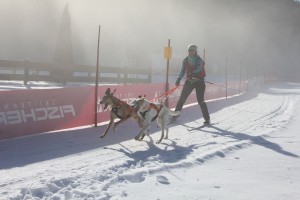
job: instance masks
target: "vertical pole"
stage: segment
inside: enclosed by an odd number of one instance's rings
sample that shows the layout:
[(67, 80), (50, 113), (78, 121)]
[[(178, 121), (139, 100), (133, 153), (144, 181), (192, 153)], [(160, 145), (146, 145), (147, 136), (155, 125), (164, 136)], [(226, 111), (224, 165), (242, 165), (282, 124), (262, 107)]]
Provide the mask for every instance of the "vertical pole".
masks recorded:
[(206, 57), (206, 51), (204, 47), (203, 58), (204, 62), (207, 60), (205, 59)]
[(257, 88), (258, 84), (258, 75), (256, 71), (255, 81), (255, 85)]
[(24, 85), (27, 85), (28, 81), (29, 72), (28, 67), (27, 65), (26, 68), (24, 70)]
[(240, 66), (239, 73), (240, 71), (239, 76), (239, 96), (241, 93), (241, 71), (242, 63), (240, 60)]
[[(169, 79), (168, 81), (169, 75), (169, 57), (167, 60), (167, 64), (166, 77), (166, 81), (165, 92), (169, 91)], [(168, 97), (165, 102), (165, 104), (168, 108), (169, 106), (169, 104)], [(170, 39), (168, 39), (168, 47), (170, 47)], [(167, 96), (169, 94), (166, 94), (166, 98)]]
[(248, 75), (249, 77), (248, 72), (249, 74), (248, 70), (248, 66), (247, 64), (246, 71), (246, 79), (247, 89), (246, 89), (248, 93), (248, 91), (249, 87), (248, 89), (249, 85), (248, 86), (249, 82), (248, 78), (249, 80)]
[(264, 84), (265, 84), (266, 78), (265, 66), (264, 68), (263, 66), (262, 73), (262, 77), (263, 81), (262, 79), (263, 83)]
[(97, 103), (98, 99), (98, 89), (99, 73), (99, 54), (100, 38), (100, 30), (101, 26), (99, 24), (98, 37), (97, 54), (97, 60), (96, 69), (96, 73), (95, 77), (96, 75), (95, 86), (95, 114), (94, 118), (95, 122), (95, 127), (97, 127), (98, 118), (97, 109), (98, 101)]
[[(27, 85), (28, 81), (29, 71), (29, 59), (25, 59), (25, 64), (26, 62), (24, 70), (24, 85)], [(15, 70), (13, 73), (15, 74)]]
[(228, 69), (227, 62), (228, 64), (227, 57), (226, 55), (226, 64), (225, 77), (225, 81), (226, 95), (226, 100), (228, 96), (227, 90), (228, 84), (227, 80), (228, 76), (227, 78)]

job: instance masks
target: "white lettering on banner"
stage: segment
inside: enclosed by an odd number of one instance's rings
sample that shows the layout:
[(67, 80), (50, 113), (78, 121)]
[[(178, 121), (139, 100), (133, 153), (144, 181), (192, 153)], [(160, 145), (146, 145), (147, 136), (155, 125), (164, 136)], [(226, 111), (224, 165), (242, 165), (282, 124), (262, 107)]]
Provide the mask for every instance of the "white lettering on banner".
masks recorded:
[(8, 104), (4, 104), (4, 106), (3, 104), (4, 110), (8, 110), (9, 109)]
[(13, 124), (18, 124), (22, 122), (21, 113), (18, 111), (7, 111), (6, 114), (7, 115), (6, 118), (7, 118), (8, 124), (12, 125)]
[(7, 120), (5, 113), (6, 112), (0, 112), (0, 124), (8, 125), (6, 124), (8, 123)]
[(34, 102), (29, 101), (25, 102), (17, 102), (19, 103), (13, 102), (7, 102), (1, 105), (0, 104), (0, 109), (1, 111), (1, 107), (3, 111), (14, 110), (23, 110), (30, 109), (36, 107), (47, 107), (56, 106), (55, 104), (55, 100), (46, 100), (42, 101), (38, 101)]
[(36, 113), (41, 113), (41, 115), (37, 117), (37, 121), (40, 121), (48, 119), (47, 118), (47, 109), (45, 108), (39, 108), (35, 109)]
[(35, 109), (31, 109), (31, 113), (27, 114), (26, 114), (24, 110), (21, 110), (22, 118), (25, 124), (27, 122), (27, 118), (32, 118), (32, 121), (36, 121), (36, 116), (34, 110)]
[(64, 113), (63, 112), (62, 107), (58, 107), (60, 108), (60, 114), (62, 118), (64, 117)]
[(97, 113), (102, 113), (103, 112), (102, 105), (97, 105)]
[(64, 113), (72, 113), (73, 116), (75, 116), (75, 111), (73, 107), (73, 105), (66, 105), (61, 107), (61, 111)]
[(46, 120), (51, 120), (55, 119), (64, 118), (67, 113), (71, 114), (71, 116), (75, 117), (76, 115), (73, 105), (62, 105), (64, 106), (48, 107), (38, 108), (34, 109), (30, 109), (30, 111), (20, 110), (19, 110), (0, 112), (0, 125), (11, 125), (16, 124), (27, 123), (31, 121), (34, 122)]
[(50, 110), (49, 116), (48, 114), (49, 119), (56, 119), (61, 118), (61, 117), (57, 111), (58, 111), (58, 107), (49, 107), (46, 109)]

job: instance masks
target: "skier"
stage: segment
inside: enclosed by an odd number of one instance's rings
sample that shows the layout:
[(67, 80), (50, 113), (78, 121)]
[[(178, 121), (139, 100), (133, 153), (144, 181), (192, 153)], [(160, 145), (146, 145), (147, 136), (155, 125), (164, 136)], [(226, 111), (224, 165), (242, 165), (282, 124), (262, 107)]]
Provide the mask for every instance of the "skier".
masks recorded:
[[(188, 46), (188, 55), (183, 61), (181, 71), (177, 80), (176, 81), (175, 85), (177, 86), (179, 85), (182, 78), (186, 75), (186, 79), (182, 89), (180, 97), (177, 103), (175, 111), (181, 111), (184, 104), (186, 100), (193, 90), (194, 89), (196, 90), (196, 94), (198, 103), (200, 106), (204, 119), (205, 120), (203, 124), (205, 125), (209, 125), (210, 123), (210, 117), (209, 115), (207, 106), (204, 100), (205, 85), (204, 78), (206, 76), (205, 69), (204, 67), (205, 63), (200, 57), (197, 53), (197, 46), (193, 44), (192, 44)], [(177, 120), (178, 116), (175, 116), (171, 118), (171, 122), (173, 122)]]

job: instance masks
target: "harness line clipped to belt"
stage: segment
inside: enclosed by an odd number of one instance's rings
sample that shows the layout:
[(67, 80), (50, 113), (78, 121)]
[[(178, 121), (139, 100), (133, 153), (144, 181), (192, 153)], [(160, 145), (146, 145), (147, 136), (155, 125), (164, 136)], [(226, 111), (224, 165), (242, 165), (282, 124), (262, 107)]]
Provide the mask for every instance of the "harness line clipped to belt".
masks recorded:
[(180, 85), (174, 87), (173, 88), (166, 92), (152, 99), (151, 102), (153, 102), (161, 97), (165, 96), (165, 98), (160, 102), (163, 103), (172, 93), (176, 92), (175, 91)]

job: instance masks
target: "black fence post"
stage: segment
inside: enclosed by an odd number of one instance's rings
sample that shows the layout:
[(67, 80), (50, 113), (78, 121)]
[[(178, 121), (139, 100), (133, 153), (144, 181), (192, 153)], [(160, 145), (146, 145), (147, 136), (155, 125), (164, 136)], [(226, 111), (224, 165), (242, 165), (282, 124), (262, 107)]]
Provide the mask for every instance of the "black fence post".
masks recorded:
[(152, 81), (152, 67), (150, 67), (152, 66), (148, 67), (148, 83), (151, 83)]
[(28, 79), (28, 68), (25, 68), (24, 71), (24, 85), (27, 85)]
[(24, 73), (24, 83), (22, 84), (27, 85), (29, 76), (29, 59), (26, 58), (25, 60)]

